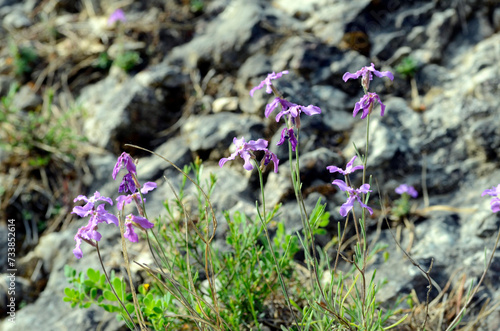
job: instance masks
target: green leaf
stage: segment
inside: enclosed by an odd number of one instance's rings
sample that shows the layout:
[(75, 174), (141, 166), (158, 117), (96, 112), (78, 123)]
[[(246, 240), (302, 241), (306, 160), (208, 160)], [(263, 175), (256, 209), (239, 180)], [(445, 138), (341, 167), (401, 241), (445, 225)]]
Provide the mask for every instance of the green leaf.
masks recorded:
[(64, 294), (68, 297), (72, 298), (75, 297), (74, 292), (74, 290), (70, 288), (65, 288), (64, 290)]
[(92, 303), (90, 302), (88, 302), (84, 304), (83, 307), (83, 308), (88, 309), (90, 307)]
[(114, 288), (118, 297), (123, 300), (124, 296), (123, 290), (122, 283), (121, 279), (117, 278), (114, 278), (112, 282)]
[(99, 282), (99, 278), (100, 274), (99, 271), (97, 271), (91, 268), (90, 267), (87, 271), (87, 275), (90, 280), (94, 283), (98, 283)]
[(112, 292), (108, 290), (104, 290), (103, 292), (103, 296), (106, 300), (113, 301), (117, 301), (117, 299), (113, 292)]
[(131, 303), (127, 303), (126, 306), (127, 311), (130, 313), (134, 312), (135, 310), (135, 308), (133, 304)]
[(90, 292), (90, 297), (93, 301), (96, 298), (97, 294), (97, 287), (96, 289), (95, 287), (91, 289)]

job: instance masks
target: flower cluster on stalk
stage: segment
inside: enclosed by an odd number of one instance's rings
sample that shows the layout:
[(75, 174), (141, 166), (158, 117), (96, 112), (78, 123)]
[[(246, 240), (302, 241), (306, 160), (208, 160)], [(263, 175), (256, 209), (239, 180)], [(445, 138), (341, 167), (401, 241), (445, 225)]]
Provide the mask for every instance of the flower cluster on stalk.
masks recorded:
[(495, 187), (495, 185), (492, 189), (488, 189), (484, 191), (483, 190), (482, 196), (488, 195), (492, 197), (490, 204), (491, 210), (495, 213), (500, 211), (500, 184)]
[(362, 68), (354, 73), (346, 72), (343, 76), (344, 83), (351, 79), (357, 79), (361, 77), (361, 84), (365, 92), (365, 94), (355, 105), (353, 112), (353, 117), (356, 117), (359, 111), (362, 111), (361, 119), (366, 118), (372, 111), (377, 102), (381, 105), (381, 116), (383, 116), (385, 109), (385, 105), (382, 103), (378, 94), (368, 91), (370, 83), (374, 75), (378, 77), (388, 77), (392, 81), (394, 78), (393, 74), (389, 71), (385, 71), (381, 72), (376, 70), (372, 62), (371, 66), (367, 66)]
[(340, 210), (340, 214), (345, 218), (349, 212), (353, 207), (356, 200), (362, 207), (367, 209), (371, 215), (374, 211), (362, 201), (361, 195), (371, 192), (369, 184), (365, 184), (361, 185), (358, 189), (352, 187), (345, 181), (349, 182), (348, 178), (349, 174), (354, 173), (355, 171), (364, 169), (364, 165), (353, 166), (355, 160), (358, 156), (354, 156), (347, 164), (345, 169), (340, 168), (335, 166), (328, 166), (327, 169), (332, 173), (338, 172), (342, 174), (346, 177), (346, 181), (338, 179), (331, 183), (339, 187), (339, 189), (347, 193), (347, 201), (341, 206)]
[[(131, 214), (125, 217), (125, 228), (124, 237), (133, 242), (138, 242), (138, 237), (133, 228), (146, 229), (152, 228), (155, 225), (147, 220), (142, 206), (145, 201), (142, 196), (157, 187), (156, 183), (148, 182), (141, 187), (137, 179), (137, 173), (134, 161), (130, 155), (124, 152), (118, 159), (111, 174), (115, 181), (121, 169), (126, 169), (127, 173), (123, 177), (118, 190), (119, 193), (130, 193), (127, 195), (121, 195), (116, 199), (118, 210), (123, 211), (125, 205), (135, 201), (139, 216)], [(100, 192), (95, 192), (94, 196), (88, 197), (81, 195), (74, 199), (74, 202), (83, 201), (86, 203), (82, 206), (75, 206), (71, 212), (81, 217), (91, 216), (86, 226), (80, 228), (74, 238), (76, 242), (76, 246), (73, 253), (79, 260), (83, 255), (81, 247), (82, 240), (95, 247), (97, 242), (101, 240), (101, 235), (98, 231), (98, 225), (101, 223), (113, 224), (119, 227), (119, 221), (117, 217), (105, 210), (105, 203), (113, 205), (112, 199), (101, 195)], [(97, 205), (98, 201), (103, 201), (104, 203)]]
[[(287, 140), (289, 141), (293, 152), (295, 151), (298, 144), (298, 140), (294, 128), (300, 128), (300, 114), (303, 113), (310, 116), (321, 113), (321, 108), (311, 105), (303, 106), (290, 102), (280, 96), (272, 84), (272, 80), (278, 79), (289, 72), (286, 70), (278, 73), (272, 72), (255, 87), (251, 89), (249, 94), (253, 97), (256, 91), (265, 87), (268, 94), (274, 93), (276, 96), (271, 103), (267, 104), (264, 113), (267, 119), (276, 108), (281, 107), (281, 109), (276, 116), (276, 121), (279, 122), (282, 117), (286, 118), (287, 126), (281, 130), (281, 137), (277, 144), (278, 146), (283, 144)], [(247, 170), (252, 170), (253, 166), (250, 160), (255, 158), (254, 151), (264, 151), (265, 154), (261, 162), (261, 167), (265, 166), (272, 161), (274, 165), (274, 171), (277, 172), (279, 161), (276, 155), (267, 149), (268, 143), (265, 139), (259, 139), (256, 141), (251, 140), (246, 143), (244, 137), (238, 139), (234, 137), (233, 142), (236, 147), (236, 151), (226, 158), (220, 159), (219, 164), (221, 168), (228, 160), (233, 160), (239, 155), (244, 161), (244, 168)]]

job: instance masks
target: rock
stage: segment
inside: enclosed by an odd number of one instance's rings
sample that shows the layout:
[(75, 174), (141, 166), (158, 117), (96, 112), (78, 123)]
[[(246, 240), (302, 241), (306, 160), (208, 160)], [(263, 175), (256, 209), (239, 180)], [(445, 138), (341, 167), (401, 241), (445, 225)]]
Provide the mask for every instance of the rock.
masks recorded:
[(189, 120), (182, 128), (182, 133), (186, 138), (190, 150), (194, 152), (207, 151), (217, 148), (225, 149), (231, 145), (234, 137), (238, 137), (245, 136), (246, 141), (260, 138), (256, 133), (262, 129), (262, 123), (254, 118), (225, 112), (211, 115), (192, 116)]
[(38, 110), (42, 107), (43, 101), (42, 97), (38, 95), (29, 87), (26, 85), (21, 87), (14, 97), (12, 105), (14, 109), (25, 111), (33, 111)]
[[(244, 51), (246, 44), (254, 35), (256, 26), (261, 17), (261, 10), (258, 2), (249, 2), (242, 0), (233, 1), (213, 20), (207, 24), (203, 34), (198, 35), (190, 42), (173, 49), (171, 54), (167, 55), (169, 61), (174, 62), (180, 61), (184, 62), (189, 58), (190, 65), (199, 63), (201, 61), (212, 61), (220, 67), (235, 68), (238, 63), (238, 54)], [(231, 30), (231, 34), (226, 32)]]
[[(166, 129), (177, 121), (181, 115), (181, 106), (184, 102), (184, 97), (181, 86), (164, 88), (147, 87), (139, 83), (166, 84), (169, 80), (169, 74), (178, 75), (176, 71), (165, 70), (166, 77), (150, 76), (148, 78), (144, 75), (139, 76), (139, 81), (128, 77), (124, 82), (119, 82), (116, 77), (110, 76), (94, 85), (85, 88), (80, 98), (84, 106), (88, 108), (89, 116), (84, 125), (85, 134), (91, 143), (110, 150), (117, 154), (121, 153), (122, 146), (125, 142), (151, 148), (155, 147), (153, 142), (156, 133)], [(176, 80), (177, 84), (183, 80)], [(108, 91), (104, 95), (102, 91)]]
[(458, 21), (456, 11), (454, 8), (450, 8), (445, 11), (433, 14), (431, 21), (427, 29), (427, 35), (428, 39), (424, 46), (432, 53), (431, 61), (440, 61), (443, 49), (448, 45), (455, 30), (458, 26)]
[(4, 28), (9, 29), (20, 29), (29, 27), (33, 24), (32, 23), (28, 17), (26, 15), (20, 8), (16, 6), (16, 7), (11, 9), (7, 15), (3, 18), (3, 22), (2, 24)]
[(219, 98), (215, 100), (212, 104), (212, 109), (214, 113), (219, 113), (225, 111), (234, 111), (238, 109), (238, 98), (236, 97), (226, 97), (222, 98)]

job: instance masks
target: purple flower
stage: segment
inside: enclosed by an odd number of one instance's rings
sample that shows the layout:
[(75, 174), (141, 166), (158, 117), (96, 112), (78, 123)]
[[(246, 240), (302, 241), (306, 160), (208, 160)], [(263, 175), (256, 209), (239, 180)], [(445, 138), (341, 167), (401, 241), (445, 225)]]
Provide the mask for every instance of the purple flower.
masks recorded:
[(104, 222), (108, 224), (114, 223), (117, 227), (119, 224), (118, 220), (116, 216), (108, 212), (104, 209), (105, 205), (101, 204), (96, 208), (91, 211), (91, 216), (87, 225), (80, 228), (74, 238), (76, 242), (76, 246), (73, 252), (76, 258), (80, 259), (83, 255), (80, 246), (83, 239), (89, 244), (94, 245), (92, 240), (100, 241), (101, 235), (97, 230), (98, 224)]
[(278, 146), (283, 144), (286, 141), (284, 140), (289, 140), (291, 144), (292, 148), (292, 151), (295, 151), (298, 143), (296, 136), (295, 136), (293, 128), (288, 129), (288, 128), (285, 127), (282, 131), (281, 133), (281, 137), (279, 141), (276, 145)]
[(499, 185), (490, 189), (485, 190), (482, 194), (482, 196), (489, 195), (493, 197), (490, 203), (491, 210), (496, 213), (496, 212), (500, 211), (500, 197), (499, 199), (500, 191), (500, 183)]
[(303, 112), (309, 116), (322, 113), (319, 107), (311, 105), (307, 106), (307, 107), (295, 104), (283, 99), (276, 97), (270, 104), (266, 105), (265, 116), (268, 117), (281, 103), (282, 109), (276, 116), (276, 121), (279, 122), (280, 118), (285, 115), (289, 115), (293, 118), (299, 117), (300, 113)]
[[(133, 201), (135, 200), (138, 204), (139, 206), (142, 202), (141, 197), (138, 191), (129, 195), (120, 195), (120, 196), (116, 198), (118, 210), (122, 210), (123, 209), (125, 205), (129, 204)], [(151, 191), (157, 187), (157, 184), (153, 182), (146, 182), (141, 189), (140, 192), (144, 195)]]
[(81, 217), (85, 217), (89, 215), (92, 211), (94, 208), (96, 202), (99, 201), (103, 201), (107, 202), (111, 205), (113, 205), (113, 201), (109, 198), (104, 196), (101, 196), (100, 192), (96, 191), (94, 194), (94, 196), (89, 198), (83, 195), (78, 196), (74, 199), (74, 203), (75, 202), (83, 200), (87, 203), (83, 206), (75, 206), (73, 209), (72, 213), (76, 214)]
[(336, 185), (343, 191), (348, 193), (348, 198), (346, 202), (341, 206), (340, 210), (340, 214), (344, 217), (346, 217), (348, 213), (353, 207), (354, 201), (357, 200), (362, 207), (367, 209), (370, 214), (372, 214), (373, 210), (365, 204), (364, 204), (359, 196), (361, 193), (365, 194), (371, 192), (369, 184), (364, 184), (358, 189), (354, 189), (346, 184), (344, 181), (336, 179), (331, 183)]
[(356, 79), (360, 77), (361, 75), (362, 79), (362, 83), (363, 87), (367, 90), (369, 86), (369, 82), (373, 79), (373, 74), (374, 74), (379, 77), (388, 77), (392, 81), (394, 78), (393, 74), (389, 71), (380, 72), (380, 71), (375, 70), (374, 65), (375, 64), (371, 63), (371, 66), (366, 66), (359, 70), (355, 73), (346, 72), (343, 76), (344, 83), (348, 81), (346, 80), (352, 79)]
[(126, 217), (125, 224), (125, 228), (124, 237), (128, 239), (132, 242), (138, 242), (138, 237), (134, 230), (133, 226), (143, 229), (148, 229), (153, 227), (154, 225), (153, 223), (149, 222), (146, 218), (130, 214)]
[(406, 184), (402, 184), (396, 188), (395, 191), (397, 193), (401, 195), (402, 195), (405, 193), (414, 198), (416, 198), (418, 197), (418, 193), (414, 187)]
[(112, 176), (115, 181), (119, 171), (124, 167), (128, 172), (123, 178), (119, 186), (118, 192), (121, 193), (127, 192), (127, 190), (133, 193), (137, 190), (136, 182), (135, 181), (135, 177), (137, 174), (135, 163), (132, 157), (124, 151), (118, 159), (114, 167)]
[(272, 161), (274, 165), (274, 172), (277, 173), (278, 171), (279, 160), (275, 154), (271, 152), (267, 149), (265, 149), (265, 155), (261, 162), (262, 162), (263, 166), (266, 166)]
[(123, 152), (117, 160), (117, 162), (114, 167), (112, 175), (113, 179), (116, 180), (116, 178), (119, 172), (122, 168), (126, 168), (129, 174), (137, 175), (137, 173), (136, 168), (134, 160), (128, 153), (124, 152)]
[(249, 142), (245, 142), (244, 136), (243, 138), (237, 140), (236, 136), (233, 140), (233, 142), (236, 147), (236, 151), (227, 158), (222, 158), (219, 162), (219, 166), (222, 167), (226, 162), (230, 160), (234, 160), (238, 154), (244, 161), (244, 169), (249, 170), (249, 171), (253, 169), (253, 165), (250, 161), (253, 155), (251, 152), (259, 150), (263, 151), (267, 150), (268, 142), (263, 139), (258, 139), (257, 141), (251, 140)]
[(328, 170), (332, 173), (338, 172), (346, 176), (351, 173), (352, 173), (357, 170), (363, 169), (365, 167), (362, 165), (360, 165), (353, 167), (353, 164), (357, 156), (355, 156), (347, 163), (346, 168), (345, 170), (344, 170), (335, 166), (328, 166), (327, 169)]
[(379, 97), (376, 93), (369, 92), (363, 96), (355, 105), (355, 107), (353, 111), (353, 117), (356, 117), (357, 113), (361, 110), (363, 110), (363, 112), (361, 118), (362, 119), (366, 118), (371, 112), (376, 100), (381, 106), (381, 116), (384, 116), (385, 106), (381, 101)]
[(268, 75), (263, 81), (261, 81), (259, 85), (251, 89), (250, 93), (249, 93), (252, 98), (256, 90), (261, 89), (266, 85), (266, 93), (271, 94), (272, 92), (272, 87), (271, 89), (272, 84), (271, 80), (280, 78), (284, 74), (289, 74), (288, 70), (287, 70), (277, 73), (273, 72), (269, 74)]
[(118, 21), (123, 22), (127, 21), (126, 20), (126, 19), (124, 11), (121, 9), (117, 9), (109, 16), (108, 21), (108, 26), (114, 25), (113, 24)]

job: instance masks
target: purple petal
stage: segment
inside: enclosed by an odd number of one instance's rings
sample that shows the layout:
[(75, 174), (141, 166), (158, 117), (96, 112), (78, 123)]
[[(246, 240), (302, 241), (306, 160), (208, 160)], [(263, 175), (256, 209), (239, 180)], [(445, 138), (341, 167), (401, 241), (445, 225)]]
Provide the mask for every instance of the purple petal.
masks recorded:
[(337, 179), (333, 181), (332, 184), (336, 185), (343, 191), (350, 191), (353, 189), (347, 185), (343, 180)]
[(157, 187), (157, 184), (153, 182), (147, 182), (145, 183), (144, 184), (142, 190), (141, 188), (141, 193), (144, 194), (145, 194), (151, 191)]
[(270, 115), (276, 108), (280, 103), (279, 100), (280, 100), (279, 98), (275, 98), (271, 103), (266, 105), (265, 113), (265, 117), (268, 118)]
[(302, 107), (302, 110), (306, 115), (311, 116), (316, 114), (320, 114), (321, 113), (321, 109), (319, 107), (311, 105), (310, 105), (306, 107)]
[(125, 225), (126, 229), (124, 233), (124, 237), (126, 238), (131, 242), (138, 242), (138, 237), (133, 228), (133, 224), (131, 223), (126, 223)]
[(80, 247), (82, 241), (81, 239), (78, 235), (74, 238), (76, 242), (75, 250), (74, 248), (73, 253), (77, 259), (79, 259), (83, 257), (83, 253)]
[(363, 184), (357, 191), (357, 192), (366, 194), (370, 192), (372, 192), (372, 190), (370, 190), (370, 185), (368, 184)]
[(268, 141), (267, 141), (263, 139), (258, 139), (257, 141), (251, 140), (247, 143), (248, 149), (249, 150), (256, 150), (254, 151), (260, 150), (264, 150), (266, 149), (268, 145)]
[(221, 158), (219, 161), (219, 166), (222, 168), (225, 163), (231, 159), (228, 158)]
[(327, 169), (331, 173), (339, 172), (340, 173), (344, 175), (346, 175), (346, 174), (343, 169), (340, 168), (335, 166), (328, 166)]
[(72, 211), (72, 213), (77, 215), (81, 217), (85, 217), (89, 215), (91, 212), (93, 207), (91, 204), (87, 204), (84, 206), (75, 206)]
[(373, 70), (373, 73), (378, 77), (388, 77), (392, 82), (394, 78), (394, 77), (392, 73), (390, 71), (386, 71), (382, 72), (375, 70)]
[(251, 155), (250, 153), (246, 151), (242, 151), (240, 154), (241, 156), (244, 160), (244, 166), (243, 166), (245, 170), (249, 171), (253, 169), (254, 168), (253, 165), (250, 160), (251, 159)]
[(355, 73), (354, 74), (349, 72), (347, 72), (343, 75), (342, 80), (343, 78), (344, 82), (348, 82), (346, 81), (350, 79), (355, 79), (360, 78), (358, 77), (362, 74), (359, 71)]
[(144, 217), (132, 215), (132, 221), (136, 223), (145, 229), (153, 228), (154, 226), (155, 225), (147, 220), (149, 219), (144, 218)]
[(340, 211), (341, 216), (346, 217), (348, 213), (353, 207), (354, 200), (354, 196), (350, 196), (347, 201), (341, 206)]
[(82, 200), (86, 202), (90, 201), (89, 200), (86, 196), (82, 195), (77, 196), (74, 200), (74, 202), (80, 201)]

